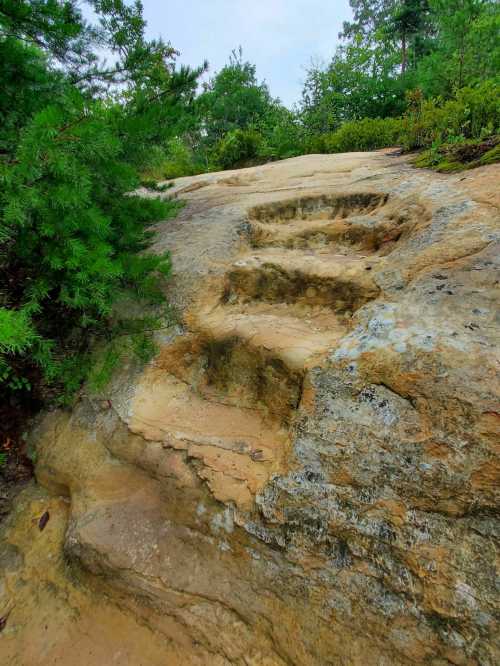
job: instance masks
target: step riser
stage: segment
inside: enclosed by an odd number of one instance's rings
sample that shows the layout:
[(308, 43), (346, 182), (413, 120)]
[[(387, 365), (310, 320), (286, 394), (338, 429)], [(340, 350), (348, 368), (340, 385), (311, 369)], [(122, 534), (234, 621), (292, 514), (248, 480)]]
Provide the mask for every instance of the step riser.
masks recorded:
[(168, 347), (156, 363), (156, 367), (164, 373), (190, 385), (197, 394), (205, 398), (248, 409), (257, 409), (263, 414), (286, 422), (299, 404), (302, 391), (303, 372), (288, 365), (274, 354), (261, 348), (256, 348), (238, 337), (232, 337), (213, 339), (206, 334), (201, 333), (187, 341), (182, 339), (177, 347)]
[(250, 271), (236, 268), (229, 273), (227, 287), (224, 298), (230, 302), (235, 300), (262, 301), (278, 303), (302, 303), (308, 306), (321, 306), (333, 309), (339, 314), (347, 314), (352, 313), (378, 296), (379, 290), (376, 286), (367, 281), (360, 284), (349, 278), (323, 278), (306, 275), (299, 273), (287, 273), (276, 267), (269, 266)]
[(356, 193), (353, 194), (307, 197), (257, 206), (249, 210), (249, 219), (265, 223), (287, 223), (294, 219), (331, 219), (353, 215), (366, 214), (385, 204), (388, 199), (388, 195), (379, 193)]
[(312, 224), (310, 229), (300, 230), (289, 229), (280, 225), (266, 225), (259, 223), (253, 223), (250, 230), (250, 242), (253, 248), (278, 247), (289, 249), (311, 249), (325, 247), (334, 243), (348, 250), (354, 249), (370, 253), (378, 252), (392, 243), (397, 242), (408, 226), (391, 225), (386, 223), (370, 228), (364, 225), (356, 225), (347, 223), (343, 221), (334, 221), (334, 222), (322, 225)]
[(238, 338), (208, 342), (205, 346), (204, 351), (206, 380), (205, 389), (208, 393), (220, 394), (230, 403), (249, 408), (258, 408), (262, 413), (286, 422), (297, 408), (301, 398), (303, 377), (301, 372), (291, 369), (281, 360), (262, 350), (249, 348)]

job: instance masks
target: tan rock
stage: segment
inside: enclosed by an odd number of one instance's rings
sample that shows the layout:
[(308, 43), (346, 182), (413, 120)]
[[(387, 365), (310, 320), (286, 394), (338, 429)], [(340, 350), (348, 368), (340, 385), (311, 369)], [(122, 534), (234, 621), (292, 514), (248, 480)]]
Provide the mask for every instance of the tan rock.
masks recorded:
[[(72, 413), (48, 413), (33, 434), (38, 456), (37, 479), (45, 489), (28, 490), (4, 533), (2, 600), (9, 616), (0, 640), (1, 663), (29, 666), (35, 663), (101, 664), (235, 664), (243, 666), (492, 665), (499, 662), (498, 595), (493, 584), (498, 572), (499, 411), (498, 303), (498, 165), (454, 176), (414, 170), (404, 158), (381, 152), (328, 156), (308, 156), (245, 170), (179, 179), (166, 195), (188, 200), (178, 219), (157, 225), (156, 250), (171, 250), (175, 274), (168, 293), (182, 315), (184, 327), (165, 332), (158, 357), (143, 370), (122, 367), (105, 397), (113, 409), (101, 410), (95, 400), (82, 399)], [(44, 531), (38, 530), (37, 519), (47, 507), (51, 517)]]

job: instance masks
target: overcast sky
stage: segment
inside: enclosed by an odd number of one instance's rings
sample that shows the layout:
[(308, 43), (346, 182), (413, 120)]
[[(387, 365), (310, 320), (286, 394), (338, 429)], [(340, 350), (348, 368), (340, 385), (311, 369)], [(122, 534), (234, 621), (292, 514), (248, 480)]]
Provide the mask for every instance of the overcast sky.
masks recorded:
[(200, 65), (205, 58), (209, 61), (211, 74), (221, 68), (227, 60), (232, 49), (242, 46), (244, 58), (256, 64), (258, 78), (266, 80), (274, 96), (278, 96), (288, 106), (299, 100), (306, 67), (312, 59), (327, 61), (333, 53), (343, 21), (350, 18), (349, 0), (143, 0), (145, 17), (148, 23), (148, 37), (161, 36), (181, 52), (179, 62), (192, 65)]

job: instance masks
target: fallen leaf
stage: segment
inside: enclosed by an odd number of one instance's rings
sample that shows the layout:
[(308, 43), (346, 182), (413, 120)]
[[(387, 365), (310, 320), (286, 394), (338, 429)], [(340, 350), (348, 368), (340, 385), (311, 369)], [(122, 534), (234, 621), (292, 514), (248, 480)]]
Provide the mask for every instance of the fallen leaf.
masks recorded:
[(49, 520), (50, 515), (48, 511), (45, 511), (43, 515), (41, 517), (39, 521), (39, 528), (42, 532)]

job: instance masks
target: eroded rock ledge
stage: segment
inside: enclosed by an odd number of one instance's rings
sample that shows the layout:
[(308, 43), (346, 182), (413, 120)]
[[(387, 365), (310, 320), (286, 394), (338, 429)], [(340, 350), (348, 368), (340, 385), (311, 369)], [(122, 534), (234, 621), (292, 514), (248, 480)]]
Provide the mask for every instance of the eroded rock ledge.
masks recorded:
[[(487, 167), (461, 176), (442, 176), (412, 169), (403, 158), (384, 152), (329, 156), (309, 156), (242, 171), (180, 179), (171, 193), (189, 202), (177, 220), (157, 226), (157, 250), (171, 249), (176, 272), (169, 293), (182, 315), (182, 324), (163, 333), (160, 354), (147, 368), (123, 367), (103, 401), (83, 399), (72, 413), (48, 413), (34, 433), (39, 487), (25, 491), (5, 531), (0, 561), (5, 565), (0, 601), (9, 619), (0, 638), (2, 664), (121, 664), (354, 665), (492, 666), (499, 662), (497, 589), (499, 444), (498, 337), (494, 298), (498, 298), (499, 167)], [(47, 509), (51, 518), (41, 533), (36, 520)]]

